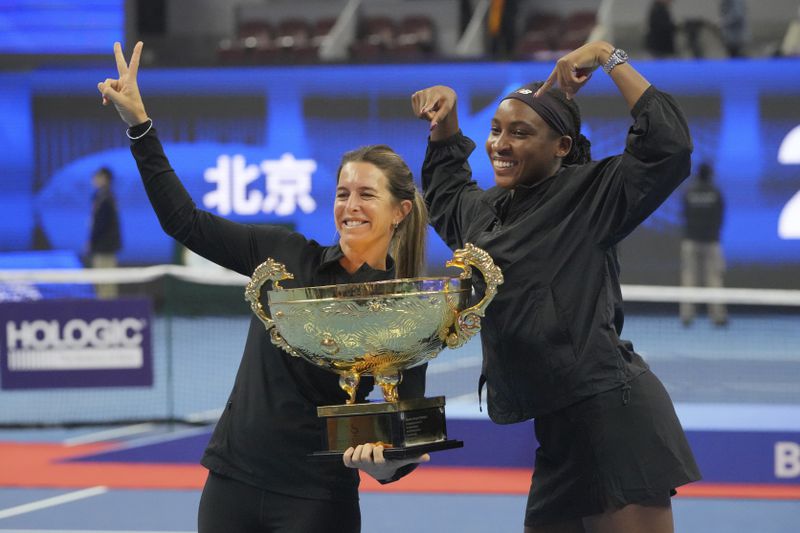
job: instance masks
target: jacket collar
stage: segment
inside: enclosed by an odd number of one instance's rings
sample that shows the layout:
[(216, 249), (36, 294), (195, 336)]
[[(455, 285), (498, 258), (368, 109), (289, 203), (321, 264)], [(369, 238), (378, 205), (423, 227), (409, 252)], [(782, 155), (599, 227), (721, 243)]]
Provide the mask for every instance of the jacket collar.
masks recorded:
[(485, 201), (493, 211), (496, 217), (504, 221), (510, 212), (512, 204), (518, 206), (527, 199), (533, 197), (537, 197), (543, 193), (561, 172), (563, 165), (556, 173), (549, 177), (533, 184), (522, 184), (518, 185), (512, 190), (502, 188), (495, 186), (488, 190)]
[[(323, 270), (335, 266), (340, 266), (339, 261), (345, 256), (339, 244), (337, 244), (325, 248), (323, 252), (322, 257), (318, 270)], [(387, 253), (386, 260), (387, 267), (385, 271), (375, 269), (365, 262), (356, 273), (376, 273), (381, 276), (385, 276), (390, 279), (395, 277), (396, 268), (394, 259)]]

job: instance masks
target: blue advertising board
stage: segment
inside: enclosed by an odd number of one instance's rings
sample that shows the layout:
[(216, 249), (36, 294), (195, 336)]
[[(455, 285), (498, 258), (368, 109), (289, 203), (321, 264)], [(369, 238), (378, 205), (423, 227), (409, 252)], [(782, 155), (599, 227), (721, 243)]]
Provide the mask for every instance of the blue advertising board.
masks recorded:
[[(800, 487), (800, 433), (789, 431), (706, 431), (688, 430), (686, 433), (702, 475), (702, 484), (737, 485), (740, 491), (747, 491), (747, 485), (758, 487)], [(532, 422), (499, 426), (486, 419), (463, 419), (447, 417), (448, 434), (464, 441), (465, 446), (459, 449), (436, 452), (435, 467), (523, 469), (528, 473), (532, 470), (537, 443)], [(164, 463), (179, 463), (196, 464), (202, 456), (211, 432), (201, 432), (166, 442), (157, 442), (133, 448), (114, 449), (70, 459), (74, 461)], [(678, 488), (679, 495), (684, 489)]]
[[(544, 63), (462, 64), (141, 70), (139, 82), (145, 103), (172, 164), (199, 207), (240, 222), (286, 224), (327, 245), (336, 238), (331, 214), (336, 173), (342, 153), (366, 144), (387, 143), (399, 152), (418, 176), (426, 147), (427, 125), (410, 114), (410, 94), (429, 85), (446, 83), (458, 91), (460, 125), (481, 146), (496, 104), (503, 95), (527, 81), (546, 77), (553, 65)], [(0, 90), (7, 96), (0, 105), (4, 118), (0, 131), (8, 146), (1, 156), (5, 194), (0, 199), (0, 251), (32, 248), (34, 235), (44, 235), (52, 248), (80, 251), (85, 245), (91, 192), (90, 175), (100, 166), (112, 167), (122, 220), (123, 246), (120, 262), (130, 264), (171, 262), (175, 244), (162, 233), (143, 191), (122, 125), (113, 109), (100, 107), (95, 83), (115, 74), (111, 55), (108, 70), (56, 70), (0, 75)], [(730, 269), (743, 271), (742, 284), (758, 287), (767, 281), (762, 272), (800, 267), (800, 90), (800, 60), (776, 60), (635, 62), (636, 67), (656, 86), (674, 95), (686, 113), (695, 144), (692, 167), (711, 162), (727, 203), (722, 242)], [(677, 283), (677, 243), (680, 238), (680, 189), (630, 237), (622, 277), (641, 274), (634, 282)], [(622, 152), (631, 117), (610, 79), (597, 75), (577, 97), (595, 160)], [(469, 159), (477, 180), (483, 187), (492, 187), (492, 170), (480, 147)], [(432, 234), (429, 255), (430, 272), (440, 270), (450, 251)], [(787, 276), (784, 285), (798, 287), (798, 276)], [(774, 72), (781, 72), (782, 84), (771, 83)]]

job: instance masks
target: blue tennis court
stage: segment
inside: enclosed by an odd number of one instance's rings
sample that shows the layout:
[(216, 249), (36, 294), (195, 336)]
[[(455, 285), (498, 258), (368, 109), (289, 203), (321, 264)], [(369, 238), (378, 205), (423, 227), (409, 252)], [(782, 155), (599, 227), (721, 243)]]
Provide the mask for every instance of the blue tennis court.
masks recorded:
[[(733, 312), (729, 327), (719, 329), (703, 319), (684, 329), (675, 317), (632, 312), (624, 329), (669, 389), (707, 479), (681, 491), (673, 501), (677, 532), (779, 533), (797, 532), (800, 521), (800, 474), (775, 478), (778, 457), (768, 447), (800, 443), (800, 362), (798, 316), (783, 313), (766, 315)], [(0, 471), (22, 472), (12, 479), (0, 476), (0, 532), (194, 532), (196, 512), (204, 471), (196, 463), (213, 426), (173, 426), (143, 423), (109, 428), (0, 430)], [(384, 490), (365, 483), (361, 494), (364, 532), (520, 531), (532, 458), (530, 425), (495, 426), (477, 406), (476, 382), (480, 367), (479, 342), (473, 341), (457, 351), (445, 351), (429, 365), (428, 395), (446, 394), (449, 431), (465, 441), (465, 449), (440, 452), (409, 479), (429, 475), (430, 489), (401, 481)], [(156, 365), (154, 388), (146, 390), (66, 390), (3, 392), (4, 418), (61, 417), (81, 411), (134, 416), (138, 406), (155, 409), (169, 393), (175, 396), (174, 411), (182, 417), (203, 416), (213, 420), (217, 407), (223, 404), (233, 378), (248, 321), (246, 317), (172, 318), (156, 321), (157, 339), (170, 338), (172, 345), (155, 343), (155, 361), (172, 359), (170, 372), (176, 381), (168, 386), (163, 374), (167, 369)], [(55, 468), (70, 468), (68, 476), (57, 470), (49, 487), (47, 470), (39, 473), (32, 464), (28, 483), (16, 460), (26, 461), (19, 449), (38, 450), (37, 445), (50, 453), (83, 450), (78, 455), (50, 460)], [(114, 481), (118, 467), (121, 479), (133, 472), (151, 479), (138, 488), (136, 479), (127, 484)], [(445, 480), (449, 476), (469, 480), (469, 491)], [(107, 486), (97, 467), (111, 475)], [(784, 469), (793, 474), (791, 460)]]

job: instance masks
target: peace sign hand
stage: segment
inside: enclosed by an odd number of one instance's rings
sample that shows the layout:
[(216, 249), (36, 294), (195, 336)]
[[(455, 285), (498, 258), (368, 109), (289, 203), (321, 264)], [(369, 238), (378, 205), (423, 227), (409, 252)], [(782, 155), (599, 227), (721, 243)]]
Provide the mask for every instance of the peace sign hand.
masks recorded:
[(144, 123), (148, 118), (137, 84), (137, 74), (143, 45), (141, 41), (136, 43), (132, 53), (130, 63), (126, 64), (120, 43), (114, 42), (114, 51), (119, 78), (115, 79), (109, 78), (97, 85), (99, 92), (103, 95), (102, 103), (105, 107), (111, 101), (122, 119), (129, 127)]

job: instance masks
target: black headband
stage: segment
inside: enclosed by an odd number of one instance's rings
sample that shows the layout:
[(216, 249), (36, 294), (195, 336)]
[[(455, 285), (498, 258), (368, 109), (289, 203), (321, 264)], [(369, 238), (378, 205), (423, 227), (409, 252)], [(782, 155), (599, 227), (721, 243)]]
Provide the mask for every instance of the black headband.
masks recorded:
[(579, 132), (576, 127), (572, 114), (566, 106), (554, 96), (546, 92), (534, 98), (535, 93), (541, 84), (539, 83), (530, 83), (508, 94), (502, 100), (513, 98), (521, 101), (530, 107), (555, 131), (560, 135), (566, 135), (575, 138)]

